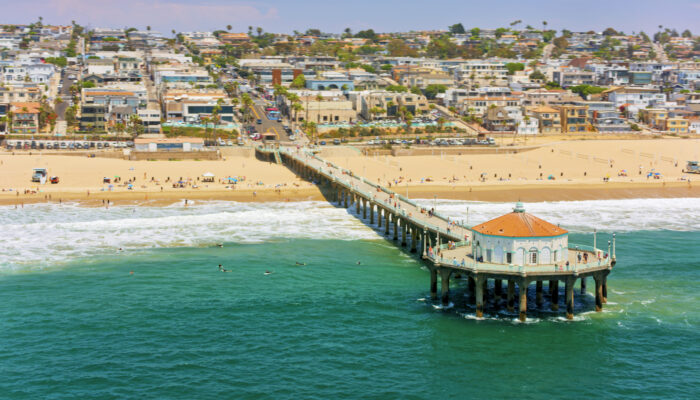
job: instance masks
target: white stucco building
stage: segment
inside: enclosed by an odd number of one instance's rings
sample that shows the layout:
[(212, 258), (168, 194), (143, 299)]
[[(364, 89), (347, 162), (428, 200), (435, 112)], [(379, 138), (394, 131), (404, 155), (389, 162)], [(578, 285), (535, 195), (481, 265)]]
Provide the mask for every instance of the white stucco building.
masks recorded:
[(477, 261), (487, 263), (523, 266), (549, 265), (564, 263), (568, 258), (568, 231), (525, 212), (522, 203), (518, 202), (513, 212), (475, 226), (471, 228), (473, 234), (472, 251)]

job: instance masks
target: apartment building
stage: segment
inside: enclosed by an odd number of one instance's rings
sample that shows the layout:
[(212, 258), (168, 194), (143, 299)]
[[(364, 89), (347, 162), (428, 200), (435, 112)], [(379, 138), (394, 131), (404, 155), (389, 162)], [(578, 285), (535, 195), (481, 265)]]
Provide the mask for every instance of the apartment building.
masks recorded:
[(590, 124), (588, 116), (588, 106), (570, 105), (564, 105), (559, 107), (562, 132), (567, 133), (580, 132), (584, 132), (588, 131)]
[(39, 124), (40, 102), (16, 102), (11, 104), (12, 117), (10, 133), (39, 133)]
[(520, 107), (520, 99), (517, 97), (508, 97), (504, 96), (500, 97), (481, 97), (469, 97), (461, 100), (456, 107), (459, 113), (465, 115), (474, 115), (479, 117), (483, 117), (489, 108), (496, 107)]
[(562, 132), (561, 122), (561, 118), (559, 109), (548, 106), (538, 106), (529, 110), (533, 116), (538, 122), (540, 132), (544, 134), (558, 134)]

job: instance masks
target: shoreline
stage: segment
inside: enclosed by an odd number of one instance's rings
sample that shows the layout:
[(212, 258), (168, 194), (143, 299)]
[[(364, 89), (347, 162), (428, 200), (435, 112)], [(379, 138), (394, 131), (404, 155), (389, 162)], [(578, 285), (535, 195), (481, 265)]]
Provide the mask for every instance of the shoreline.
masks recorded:
[[(441, 185), (401, 186), (392, 188), (399, 194), (406, 195), (406, 188), (410, 199), (432, 199), (494, 202), (508, 202), (523, 201), (528, 202), (658, 198), (700, 198), (700, 185), (693, 185), (686, 182), (669, 182), (635, 183), (610, 182), (590, 184), (575, 183), (517, 184), (459, 186)], [(0, 193), (0, 206), (42, 203), (76, 202), (81, 205), (100, 207), (105, 205), (104, 201), (109, 200), (110, 205), (134, 205), (165, 206), (189, 200), (200, 201), (277, 202), (327, 201), (320, 189), (314, 186), (304, 188), (260, 189), (212, 190), (152, 191), (147, 190), (133, 191), (92, 192), (88, 195), (86, 190), (49, 191), (32, 194)]]

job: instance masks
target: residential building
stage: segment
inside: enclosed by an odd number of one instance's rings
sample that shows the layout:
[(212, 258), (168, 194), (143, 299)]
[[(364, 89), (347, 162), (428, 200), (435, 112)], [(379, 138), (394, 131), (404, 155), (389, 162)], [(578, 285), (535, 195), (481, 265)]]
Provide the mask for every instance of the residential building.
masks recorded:
[(672, 133), (679, 134), (689, 133), (689, 120), (681, 117), (669, 117), (664, 120), (664, 124), (662, 130)]
[(80, 126), (80, 130), (86, 132), (105, 132), (106, 128), (107, 112), (108, 108), (105, 104), (85, 103), (81, 106)]
[(548, 106), (539, 106), (530, 110), (534, 118), (538, 120), (539, 128), (540, 132), (544, 134), (559, 134), (562, 132), (561, 125), (561, 117), (558, 109)]
[(473, 115), (479, 117), (484, 116), (489, 108), (494, 107), (516, 107), (520, 106), (520, 99), (516, 97), (509, 97), (504, 96), (500, 97), (469, 97), (462, 100), (456, 107), (460, 114), (467, 115)]
[(39, 102), (14, 102), (11, 105), (12, 116), (11, 127), (11, 133), (39, 133), (39, 115), (41, 106)]
[(575, 68), (568, 68), (560, 68), (562, 69), (553, 71), (552, 76), (553, 81), (558, 83), (563, 88), (581, 85), (595, 85), (595, 73)]
[(590, 125), (588, 117), (588, 106), (564, 105), (559, 107), (562, 129), (562, 133), (584, 132), (588, 131)]

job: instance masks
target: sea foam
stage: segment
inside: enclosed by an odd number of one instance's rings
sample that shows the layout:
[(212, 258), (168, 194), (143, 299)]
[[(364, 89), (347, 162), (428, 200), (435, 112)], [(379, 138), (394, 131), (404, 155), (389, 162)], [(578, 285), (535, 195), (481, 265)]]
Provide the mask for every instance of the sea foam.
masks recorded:
[[(357, 219), (352, 206), (347, 210), (333, 206), (326, 202), (239, 203), (218, 201), (214, 202), (201, 202), (185, 207), (181, 204), (166, 207), (146, 206), (115, 206), (108, 209), (84, 207), (76, 204), (34, 204), (15, 209), (13, 205), (0, 207), (0, 239), (4, 245), (0, 247), (0, 272), (26, 268), (35, 269), (84, 257), (113, 254), (120, 248), (126, 250), (186, 246), (210, 246), (224, 242), (258, 243), (281, 238), (296, 239), (369, 240), (381, 238), (380, 234)], [(610, 231), (661, 230), (700, 231), (700, 199), (673, 199), (612, 200), (526, 203), (525, 210), (551, 222), (557, 223), (573, 232)], [(470, 226), (485, 221), (511, 211), (513, 204), (440, 200), (435, 202), (438, 212), (457, 220), (465, 220), (468, 206)], [(429, 209), (435, 203), (431, 200), (417, 200)]]
[[(570, 231), (588, 233), (595, 229), (605, 232), (624, 232), (649, 230), (700, 231), (700, 198), (674, 198), (672, 199), (636, 199), (572, 201), (524, 203), (526, 211), (550, 222), (561, 225)], [(415, 200), (426, 208), (436, 207), (437, 213), (460, 222), (467, 222), (467, 207), (468, 209), (468, 225), (472, 226), (492, 219), (511, 211), (514, 203), (495, 203), (441, 200)]]

